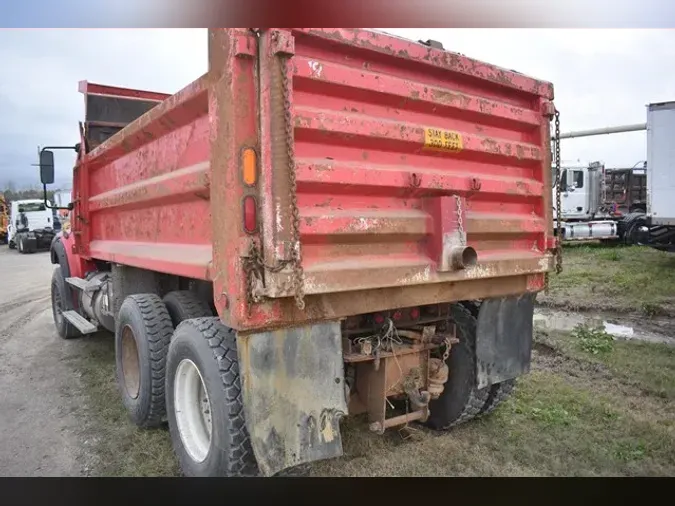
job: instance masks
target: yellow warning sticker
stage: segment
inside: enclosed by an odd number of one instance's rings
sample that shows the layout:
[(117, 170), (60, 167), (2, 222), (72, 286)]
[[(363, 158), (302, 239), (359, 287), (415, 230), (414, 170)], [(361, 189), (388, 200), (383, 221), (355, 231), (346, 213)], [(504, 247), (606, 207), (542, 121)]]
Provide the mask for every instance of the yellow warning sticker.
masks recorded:
[(462, 151), (463, 147), (463, 140), (460, 133), (453, 131), (445, 130), (434, 128), (425, 128), (424, 143), (425, 148), (445, 151), (456, 152)]

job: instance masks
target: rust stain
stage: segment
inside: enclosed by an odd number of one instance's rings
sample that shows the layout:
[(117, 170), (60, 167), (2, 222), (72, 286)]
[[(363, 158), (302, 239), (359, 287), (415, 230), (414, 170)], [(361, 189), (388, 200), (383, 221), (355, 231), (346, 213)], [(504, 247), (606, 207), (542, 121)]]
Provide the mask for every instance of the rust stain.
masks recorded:
[(500, 144), (495, 140), (489, 137), (487, 137), (481, 141), (481, 146), (488, 152), (496, 154), (501, 154)]
[(334, 199), (331, 196), (324, 201), (317, 204), (317, 207), (330, 207), (330, 206)]
[(489, 101), (485, 99), (479, 99), (478, 102), (480, 112), (485, 114), (489, 114), (492, 108), (493, 104)]
[(437, 89), (433, 89), (431, 93), (432, 99), (437, 102), (444, 105), (455, 106), (466, 108), (470, 106), (471, 100), (470, 98), (463, 94), (442, 90)]

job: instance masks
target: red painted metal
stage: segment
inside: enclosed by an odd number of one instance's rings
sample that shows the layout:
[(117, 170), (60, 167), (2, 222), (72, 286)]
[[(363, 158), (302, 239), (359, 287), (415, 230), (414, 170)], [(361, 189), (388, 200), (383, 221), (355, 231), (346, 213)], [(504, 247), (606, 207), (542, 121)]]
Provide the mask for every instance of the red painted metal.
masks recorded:
[(102, 95), (114, 97), (135, 98), (135, 99), (150, 100), (160, 102), (170, 97), (172, 95), (157, 92), (131, 89), (92, 83), (85, 80), (78, 82), (78, 91), (86, 95)]
[(70, 233), (61, 233), (61, 240), (64, 247), (71, 277), (78, 277), (83, 278), (89, 272), (97, 270), (94, 264), (81, 256), (76, 254), (74, 250), (75, 236)]
[[(213, 281), (216, 307), (227, 324), (243, 330), (353, 314), (360, 309), (384, 310), (470, 296), (477, 298), (542, 289), (543, 273), (551, 269), (550, 131), (553, 85), (461, 56), (376, 32), (347, 29), (267, 29), (257, 36), (246, 29), (218, 29), (209, 31), (209, 72), (147, 113), (83, 157), (75, 171), (76, 219), (72, 220), (78, 252), (85, 257), (113, 261), (167, 273)], [(267, 266), (292, 258), (290, 190), (283, 121), (282, 72), (289, 78), (300, 227), (307, 307), (303, 313), (293, 307), (290, 269), (265, 274), (267, 302), (248, 308), (242, 258), (254, 240), (260, 242)], [(458, 225), (451, 212), (457, 195), (461, 199), (468, 242), (478, 253), (478, 265), (469, 269), (439, 271), (443, 235)], [(462, 150), (428, 150), (428, 129), (456, 132), (461, 138)], [(242, 184), (241, 152), (252, 147), (259, 155), (259, 179), (252, 188)], [(256, 198), (258, 232), (252, 236), (244, 230), (244, 197)], [(104, 93), (120, 89), (88, 84), (86, 89)]]

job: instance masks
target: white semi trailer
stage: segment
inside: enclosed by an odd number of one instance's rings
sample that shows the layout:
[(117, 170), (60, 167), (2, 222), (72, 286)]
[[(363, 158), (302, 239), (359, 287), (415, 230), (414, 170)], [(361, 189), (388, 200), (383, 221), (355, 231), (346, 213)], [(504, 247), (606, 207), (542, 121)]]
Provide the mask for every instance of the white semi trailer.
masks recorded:
[[(653, 103), (647, 106), (647, 123), (564, 133), (560, 134), (560, 139), (564, 139), (647, 130), (647, 160), (646, 164), (647, 196), (644, 208), (636, 209), (618, 220), (607, 215), (611, 210), (603, 209), (598, 205), (602, 178), (604, 174), (601, 164), (591, 164), (587, 169), (579, 168), (576, 175), (573, 171), (562, 171), (561, 184), (562, 231), (564, 240), (587, 239), (622, 239), (627, 243), (636, 242), (669, 251), (675, 251), (675, 143), (675, 102)], [(586, 191), (578, 191), (574, 179), (578, 177), (584, 177), (588, 182)]]

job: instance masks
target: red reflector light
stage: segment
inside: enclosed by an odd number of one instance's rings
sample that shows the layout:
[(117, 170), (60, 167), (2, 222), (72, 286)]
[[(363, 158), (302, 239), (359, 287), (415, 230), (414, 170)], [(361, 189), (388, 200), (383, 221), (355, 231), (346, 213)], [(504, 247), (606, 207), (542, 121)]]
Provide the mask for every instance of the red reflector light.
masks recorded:
[(243, 205), (243, 210), (244, 228), (247, 233), (254, 233), (257, 228), (257, 207), (255, 198), (252, 196), (248, 196), (244, 198)]
[(380, 324), (384, 323), (384, 316), (381, 314), (377, 314), (374, 316), (374, 320), (376, 324)]
[(410, 315), (411, 319), (418, 319), (420, 315), (420, 311), (419, 308), (413, 308), (412, 310), (411, 308)]
[(402, 317), (402, 312), (398, 310), (397, 311), (396, 310), (392, 316), (393, 320), (397, 321), (401, 319)]

